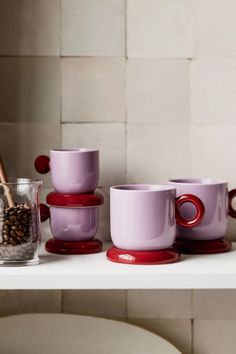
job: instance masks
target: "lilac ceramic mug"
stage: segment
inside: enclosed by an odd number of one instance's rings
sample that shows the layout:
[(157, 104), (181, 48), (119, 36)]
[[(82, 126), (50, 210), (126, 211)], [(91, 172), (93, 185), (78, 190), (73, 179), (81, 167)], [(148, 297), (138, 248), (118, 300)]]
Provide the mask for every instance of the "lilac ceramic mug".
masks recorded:
[(51, 169), (51, 178), (53, 186), (57, 192), (65, 194), (73, 194), (93, 192), (97, 186), (99, 178), (99, 150), (95, 149), (79, 148), (77, 149), (60, 149), (50, 150), (50, 157), (43, 155), (37, 157), (35, 161), (35, 169), (40, 173), (47, 173)]
[(50, 218), (50, 225), (52, 234), (54, 239), (64, 241), (84, 241), (93, 239), (97, 232), (98, 228), (99, 207), (103, 204), (103, 196), (97, 192), (89, 194), (77, 194), (65, 195), (55, 192), (50, 192), (47, 196), (46, 201), (50, 207), (44, 204), (40, 204), (40, 214), (42, 222)]
[[(111, 237), (114, 245), (118, 248), (132, 250), (152, 250), (165, 249), (171, 247), (175, 241), (176, 233), (176, 222), (188, 228), (195, 226), (200, 222), (204, 213), (204, 207), (200, 199), (192, 195), (182, 195), (176, 199), (176, 191), (175, 187), (164, 185), (155, 185), (136, 184), (132, 185), (123, 185), (110, 187), (110, 207), (111, 229)], [(179, 210), (180, 206), (185, 203), (193, 203), (197, 210), (194, 217), (190, 220), (186, 220), (180, 215)]]
[[(176, 188), (177, 192), (177, 196), (183, 193), (192, 193), (201, 199), (205, 207), (205, 213), (200, 224), (193, 228), (188, 230), (180, 226), (177, 226), (177, 236), (178, 238), (194, 240), (212, 240), (221, 238), (225, 236), (227, 225), (228, 214), (236, 219), (236, 212), (232, 206), (232, 200), (236, 194), (236, 188), (228, 193), (228, 184), (224, 181), (209, 179), (174, 179), (168, 181), (168, 185)], [(181, 215), (186, 218), (191, 218), (194, 212), (194, 207), (189, 204), (185, 204), (181, 209)]]

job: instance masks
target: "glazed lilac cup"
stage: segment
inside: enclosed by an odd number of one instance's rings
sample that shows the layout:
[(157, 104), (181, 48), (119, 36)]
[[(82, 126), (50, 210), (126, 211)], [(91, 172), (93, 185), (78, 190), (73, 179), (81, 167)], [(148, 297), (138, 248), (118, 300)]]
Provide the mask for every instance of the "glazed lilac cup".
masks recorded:
[(54, 189), (59, 193), (68, 194), (89, 193), (94, 191), (97, 186), (99, 178), (99, 150), (95, 149), (79, 148), (77, 149), (58, 149), (50, 150), (50, 157), (43, 155), (38, 156), (35, 160), (35, 168), (37, 172), (44, 174), (51, 171), (51, 178)]
[[(180, 225), (177, 226), (177, 236), (179, 239), (198, 240), (212, 240), (219, 239), (225, 236), (226, 232), (228, 215), (236, 219), (236, 212), (232, 206), (232, 200), (236, 195), (236, 188), (228, 192), (228, 186), (227, 182), (218, 180), (208, 179), (173, 179), (168, 181), (168, 185), (176, 188), (178, 196), (184, 193), (192, 193), (202, 200), (205, 207), (205, 212), (203, 217), (201, 223), (193, 228), (188, 230)], [(193, 206), (189, 204), (184, 204), (181, 209), (181, 215), (185, 218), (191, 218), (195, 211)]]
[[(111, 236), (114, 246), (121, 249), (146, 251), (147, 250), (155, 250), (166, 249), (172, 246), (175, 240), (176, 234), (176, 222), (189, 229), (199, 224), (204, 214), (204, 207), (200, 199), (193, 195), (189, 194), (182, 195), (176, 198), (176, 191), (175, 187), (164, 185), (156, 185), (135, 184), (131, 185), (123, 185), (110, 187), (110, 208)], [(195, 215), (190, 219), (185, 219), (180, 215), (179, 208), (186, 203), (192, 203), (196, 209)]]

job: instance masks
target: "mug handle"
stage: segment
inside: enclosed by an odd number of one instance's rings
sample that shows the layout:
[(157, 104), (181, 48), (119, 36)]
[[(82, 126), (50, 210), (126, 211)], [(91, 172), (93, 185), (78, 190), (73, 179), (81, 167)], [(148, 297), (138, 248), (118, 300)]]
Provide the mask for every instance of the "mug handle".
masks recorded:
[(40, 220), (41, 222), (45, 222), (49, 217), (50, 219), (50, 212), (49, 208), (46, 204), (40, 203)]
[(36, 171), (41, 174), (45, 174), (49, 172), (50, 170), (50, 160), (48, 156), (46, 155), (40, 155), (35, 159), (34, 164)]
[(232, 190), (228, 192), (229, 201), (228, 202), (228, 213), (232, 218), (236, 218), (236, 210), (233, 208), (232, 203), (233, 198), (236, 196), (236, 189), (232, 189)]
[[(180, 196), (176, 198), (176, 218), (177, 224), (186, 228), (191, 228), (197, 226), (201, 221), (205, 211), (204, 205), (200, 199), (194, 195), (190, 194), (186, 194)], [(185, 203), (192, 203), (196, 208), (196, 214), (192, 219), (188, 219), (188, 220), (183, 218), (180, 213), (180, 207)]]

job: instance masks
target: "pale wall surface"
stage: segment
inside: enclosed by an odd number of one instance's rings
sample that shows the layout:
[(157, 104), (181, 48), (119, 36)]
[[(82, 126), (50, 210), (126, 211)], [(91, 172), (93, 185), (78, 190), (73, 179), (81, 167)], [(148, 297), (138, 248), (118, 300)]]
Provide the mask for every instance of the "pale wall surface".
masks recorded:
[[(33, 169), (33, 159), (39, 154), (46, 154), (50, 148), (86, 146), (97, 146), (101, 152), (101, 174), (99, 187), (105, 198), (105, 205), (101, 212), (99, 238), (109, 240), (109, 187), (114, 184), (127, 182), (160, 183), (175, 177), (212, 177), (228, 180), (230, 187), (236, 186), (236, 170), (234, 166), (236, 146), (236, 20), (236, 2), (231, 0), (0, 0), (0, 149), (10, 176), (40, 177)], [(41, 311), (61, 311), (117, 318), (141, 325), (162, 335), (174, 343), (186, 353), (202, 354), (235, 353), (236, 349), (235, 337), (236, 319), (234, 308), (236, 297), (234, 291), (150, 291), (62, 292), (1, 292), (0, 314), (5, 315), (11, 313)], [(236, 221), (229, 219), (229, 236), (236, 241)], [(51, 186), (49, 176), (45, 176), (42, 200)]]

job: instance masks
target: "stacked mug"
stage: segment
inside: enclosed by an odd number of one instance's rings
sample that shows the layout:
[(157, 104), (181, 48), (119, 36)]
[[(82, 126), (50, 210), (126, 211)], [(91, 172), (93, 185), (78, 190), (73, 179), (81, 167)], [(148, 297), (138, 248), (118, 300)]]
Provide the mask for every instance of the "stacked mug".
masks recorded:
[(86, 254), (100, 252), (102, 249), (102, 244), (100, 240), (94, 238), (98, 229), (98, 218), (99, 208), (103, 203), (103, 198), (101, 194), (95, 191), (99, 178), (99, 152), (97, 149), (77, 148), (79, 149), (56, 149), (50, 150), (50, 157), (43, 155), (38, 156), (35, 161), (35, 168), (39, 173), (44, 174), (50, 171), (52, 183), (55, 190), (47, 195), (46, 199), (49, 209), (45, 204), (41, 204), (41, 221), (45, 221), (50, 216), (50, 225), (53, 238), (47, 241), (46, 246), (46, 250), (51, 253), (68, 254)]

